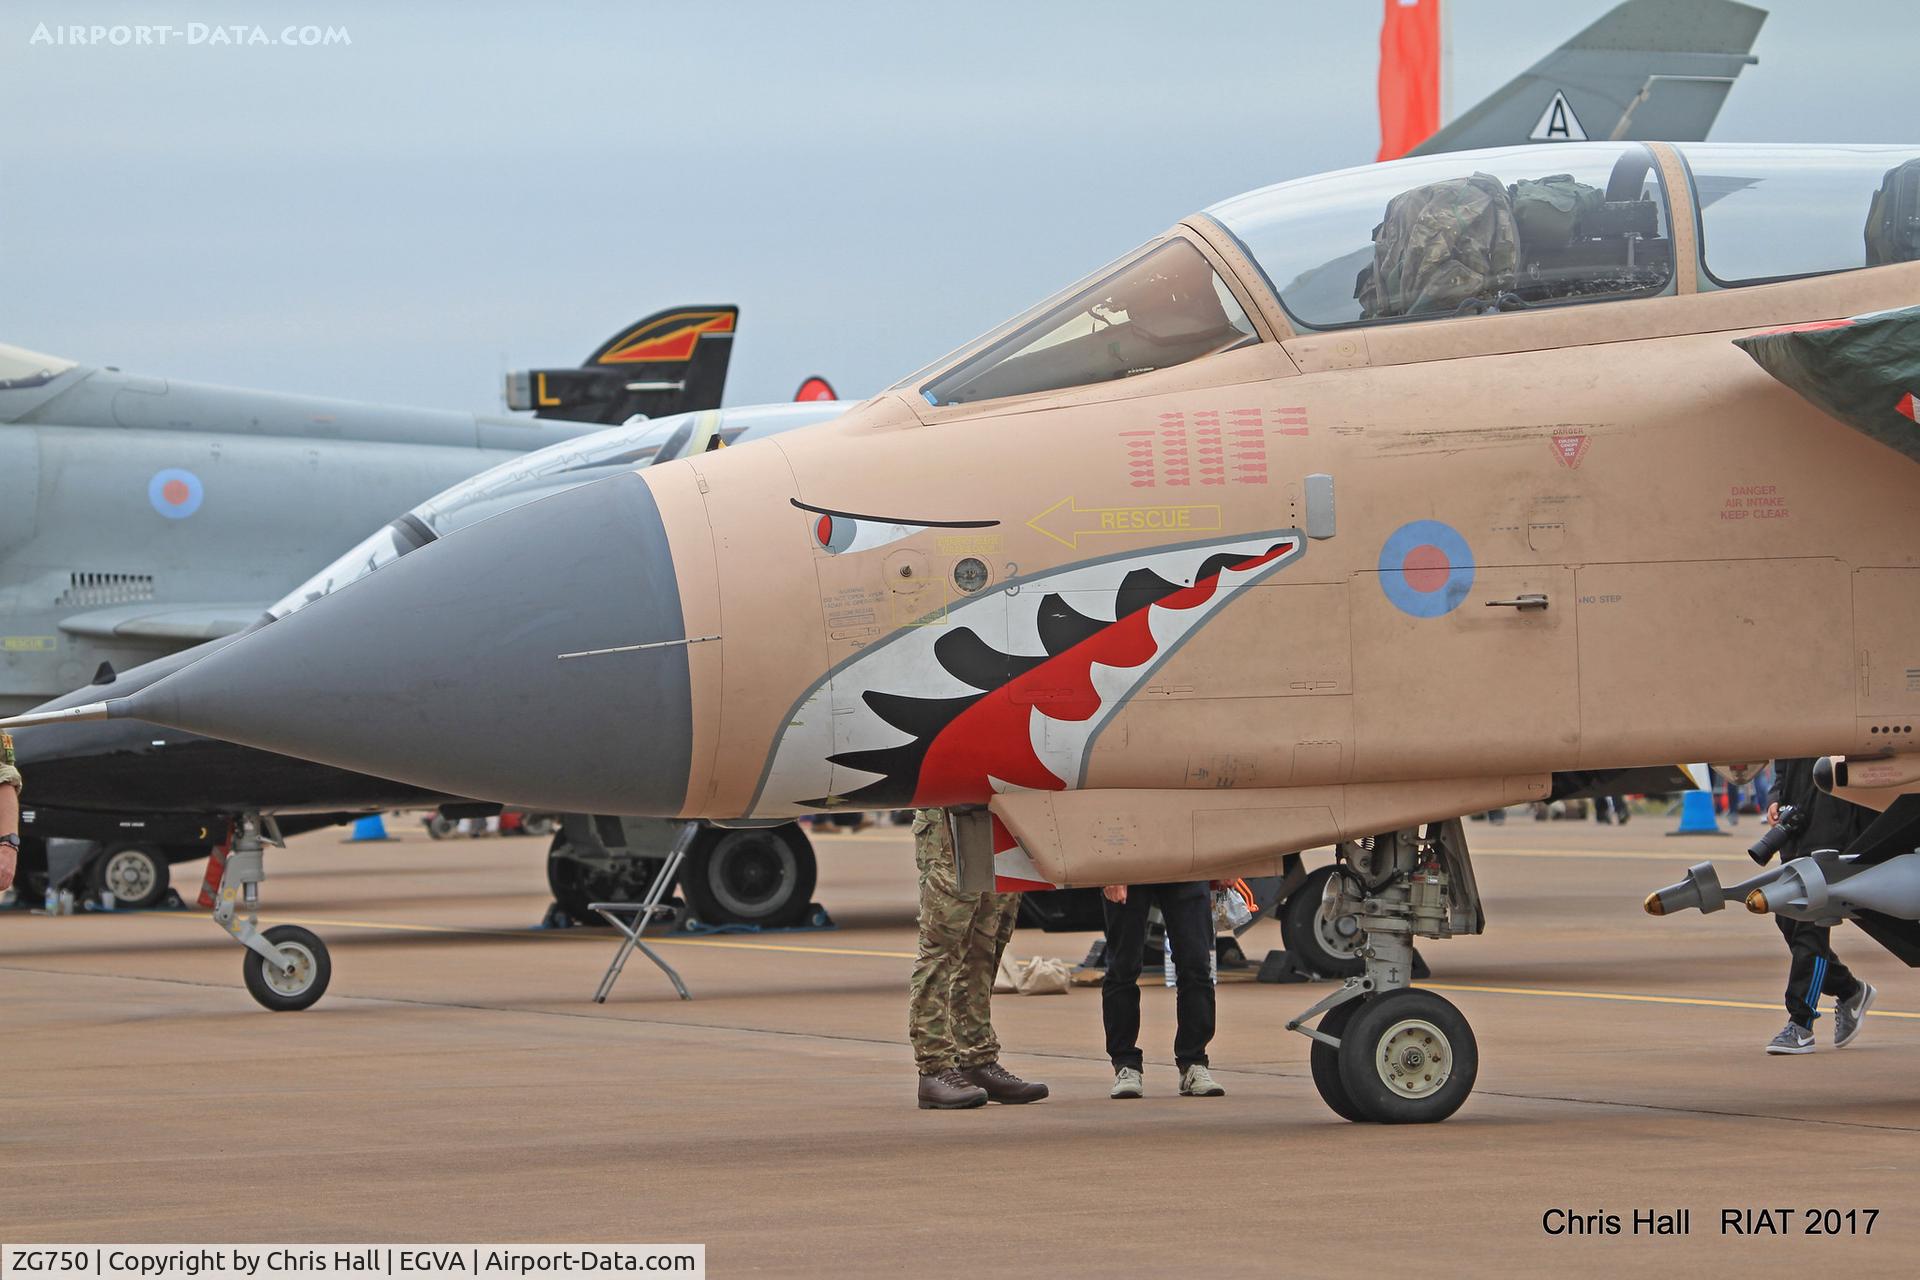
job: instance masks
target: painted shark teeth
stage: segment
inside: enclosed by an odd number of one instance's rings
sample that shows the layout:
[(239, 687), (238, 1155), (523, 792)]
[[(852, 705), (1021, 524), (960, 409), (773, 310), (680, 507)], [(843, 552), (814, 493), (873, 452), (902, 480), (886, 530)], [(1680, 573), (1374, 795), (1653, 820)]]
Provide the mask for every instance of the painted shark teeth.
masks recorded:
[(1280, 531), (1088, 562), (1008, 584), (1001, 590), (950, 609), (944, 626), (907, 628), (857, 655), (803, 697), (775, 749), (753, 815), (774, 816), (843, 805), (865, 807), (982, 802), (998, 791), (1062, 789), (1079, 785), (1091, 745), (1112, 716), (1200, 626), (1238, 593), (1302, 554), (1298, 531)]

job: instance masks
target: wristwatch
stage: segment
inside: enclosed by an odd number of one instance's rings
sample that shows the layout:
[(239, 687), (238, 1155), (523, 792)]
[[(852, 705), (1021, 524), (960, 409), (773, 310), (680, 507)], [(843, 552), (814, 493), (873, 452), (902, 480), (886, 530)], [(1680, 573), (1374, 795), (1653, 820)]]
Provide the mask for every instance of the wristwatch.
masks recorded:
[(12, 834), (0, 836), (0, 845), (6, 845), (10, 846), (16, 850), (16, 852), (20, 850), (21, 845), (19, 836)]

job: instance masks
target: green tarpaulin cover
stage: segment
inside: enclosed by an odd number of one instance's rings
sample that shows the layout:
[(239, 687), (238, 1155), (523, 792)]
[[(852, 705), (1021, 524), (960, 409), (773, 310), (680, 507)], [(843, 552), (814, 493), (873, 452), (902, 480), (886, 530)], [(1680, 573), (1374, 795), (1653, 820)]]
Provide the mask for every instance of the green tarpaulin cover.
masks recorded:
[(1771, 374), (1824, 412), (1912, 459), (1920, 462), (1920, 413), (1915, 404), (1920, 391), (1920, 305), (1766, 332), (1732, 340)]

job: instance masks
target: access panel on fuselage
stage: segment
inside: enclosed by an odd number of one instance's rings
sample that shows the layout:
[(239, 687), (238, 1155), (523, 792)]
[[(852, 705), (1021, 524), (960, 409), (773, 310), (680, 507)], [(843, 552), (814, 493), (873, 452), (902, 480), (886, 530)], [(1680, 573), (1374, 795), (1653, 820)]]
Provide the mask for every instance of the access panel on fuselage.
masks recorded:
[(1600, 767), (1692, 760), (1742, 760), (1843, 750), (1851, 739), (1855, 707), (1850, 570), (1839, 560), (1820, 558), (1758, 558), (1581, 565), (1577, 575), (1581, 685), (1582, 763)]
[(1548, 770), (1575, 758), (1580, 738), (1579, 671), (1573, 600), (1574, 572), (1563, 566), (1474, 566), (1470, 557), (1448, 546), (1445, 527), (1390, 538), (1380, 569), (1353, 574), (1349, 595), (1352, 628), (1356, 777), (1365, 779), (1464, 776), (1516, 770)]

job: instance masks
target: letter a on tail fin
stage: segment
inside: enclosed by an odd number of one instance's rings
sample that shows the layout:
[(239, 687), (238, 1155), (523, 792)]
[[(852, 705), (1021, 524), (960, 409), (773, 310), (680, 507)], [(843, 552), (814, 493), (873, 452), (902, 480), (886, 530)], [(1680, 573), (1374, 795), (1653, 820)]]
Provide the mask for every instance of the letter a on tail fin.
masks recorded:
[(1731, 0), (1625, 0), (1518, 77), (1414, 147), (1410, 154), (1429, 154), (1540, 141), (1629, 140), (1699, 141), (1705, 138), (1740, 71), (1757, 60), (1750, 53), (1767, 11)]

